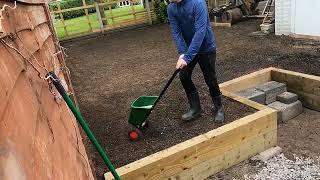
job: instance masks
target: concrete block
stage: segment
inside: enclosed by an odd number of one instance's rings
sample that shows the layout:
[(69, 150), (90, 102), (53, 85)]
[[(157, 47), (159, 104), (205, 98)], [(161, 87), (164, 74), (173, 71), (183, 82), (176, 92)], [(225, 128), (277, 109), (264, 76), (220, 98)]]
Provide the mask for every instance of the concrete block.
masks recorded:
[(276, 147), (273, 147), (262, 152), (255, 156), (250, 159), (252, 161), (260, 161), (265, 162), (270, 159), (282, 153), (282, 148), (278, 146), (274, 146)]
[(290, 104), (296, 102), (298, 99), (298, 95), (290, 92), (285, 92), (283, 93), (278, 95), (276, 99), (278, 99), (276, 100), (286, 104)]
[(268, 105), (268, 106), (277, 110), (278, 110), (278, 122), (284, 122), (289, 120), (297, 116), (302, 113), (303, 107), (302, 108), (302, 103), (299, 101), (293, 102), (295, 103), (288, 104), (282, 103), (278, 101), (275, 102)]
[(275, 31), (275, 23), (270, 24), (268, 23), (264, 23), (266, 24), (261, 24), (260, 27), (262, 32), (267, 34), (270, 33), (274, 33)]
[(265, 83), (256, 87), (256, 89), (260, 90), (261, 91), (265, 92), (266, 96), (266, 104), (269, 104), (276, 101), (276, 99), (277, 95), (282, 94), (282, 93), (287, 91), (286, 86), (285, 84), (274, 81), (270, 81), (270, 82)]
[(238, 95), (246, 98), (261, 104), (265, 104), (265, 93), (262, 91), (258, 90), (254, 88), (249, 88), (251, 89), (245, 89), (247, 90), (240, 91), (236, 93)]

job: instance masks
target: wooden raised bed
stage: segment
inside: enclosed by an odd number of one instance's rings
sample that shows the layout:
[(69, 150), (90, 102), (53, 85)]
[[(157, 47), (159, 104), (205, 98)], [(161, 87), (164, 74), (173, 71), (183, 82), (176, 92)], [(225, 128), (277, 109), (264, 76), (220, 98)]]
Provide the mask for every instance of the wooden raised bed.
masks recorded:
[[(257, 154), (277, 144), (277, 116), (276, 111), (268, 107), (239, 96), (233, 93), (273, 80), (280, 82), (286, 83), (289, 91), (299, 94), (299, 98), (306, 107), (320, 111), (320, 77), (273, 68), (267, 68), (224, 83), (220, 84), (221, 90), (224, 95), (237, 101), (252, 107), (258, 110), (258, 112), (240, 119), (176, 145), (119, 168), (118, 167), (117, 171), (123, 179), (130, 179), (134, 180), (143, 179), (203, 179), (213, 174), (232, 166)], [(110, 173), (105, 173), (105, 179), (114, 179)]]
[(224, 93), (228, 94), (228, 96), (250, 106), (258, 108), (259, 104), (236, 95), (232, 93), (252, 87), (253, 87), (266, 82), (271, 81), (275, 81), (287, 84), (288, 91), (295, 93), (299, 96), (299, 100), (302, 102), (305, 107), (318, 111), (320, 111), (320, 77), (286, 70), (271, 67), (266, 69), (255, 72), (250, 74), (221, 84), (221, 88)]

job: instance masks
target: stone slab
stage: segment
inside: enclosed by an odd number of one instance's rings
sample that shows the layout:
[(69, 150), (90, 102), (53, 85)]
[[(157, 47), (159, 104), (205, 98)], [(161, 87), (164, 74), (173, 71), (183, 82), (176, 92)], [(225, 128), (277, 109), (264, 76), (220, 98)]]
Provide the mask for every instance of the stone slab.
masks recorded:
[(251, 89), (246, 89), (242, 91), (237, 92), (236, 94), (243, 97), (251, 100), (261, 104), (265, 104), (265, 98), (266, 96), (264, 92), (254, 88), (249, 88)]
[(290, 92), (285, 92), (283, 93), (278, 95), (276, 99), (278, 99), (276, 100), (286, 104), (290, 104), (296, 102), (298, 99), (298, 95)]
[(282, 103), (278, 101), (276, 101), (268, 105), (270, 107), (274, 109), (278, 110), (278, 123), (284, 122), (289, 120), (297, 116), (302, 113), (303, 107), (302, 108), (302, 104), (299, 100), (293, 103), (289, 104)]
[(276, 146), (271, 148), (270, 148), (266, 150), (251, 158), (250, 161), (257, 162), (255, 161), (260, 161), (265, 162), (274, 157), (282, 153), (282, 148), (278, 146)]
[(261, 24), (260, 27), (262, 32), (268, 34), (269, 33), (273, 33), (275, 30), (275, 23), (270, 24), (268, 23), (264, 23), (266, 24)]
[(270, 81), (270, 82), (265, 83), (256, 87), (256, 89), (260, 90), (261, 91), (265, 92), (266, 96), (266, 102), (264, 103), (269, 104), (275, 102), (276, 100), (277, 95), (281, 94), (287, 91), (286, 85), (285, 84), (274, 81)]

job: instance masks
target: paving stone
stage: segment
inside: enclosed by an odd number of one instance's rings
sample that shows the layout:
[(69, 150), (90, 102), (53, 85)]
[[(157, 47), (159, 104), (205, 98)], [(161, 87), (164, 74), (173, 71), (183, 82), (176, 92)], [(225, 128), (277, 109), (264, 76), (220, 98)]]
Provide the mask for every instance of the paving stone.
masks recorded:
[(285, 92), (283, 93), (278, 95), (276, 99), (278, 99), (276, 100), (286, 104), (290, 104), (296, 102), (298, 99), (298, 95), (290, 92)]
[(265, 92), (266, 96), (266, 104), (269, 104), (276, 101), (276, 99), (277, 95), (282, 94), (282, 93), (287, 91), (286, 86), (285, 84), (274, 81), (270, 81), (270, 82), (265, 83), (256, 87), (256, 89), (260, 90), (261, 91)]
[(240, 91), (235, 94), (239, 94), (238, 95), (246, 98), (261, 104), (265, 104), (265, 93), (262, 91), (258, 90), (254, 88), (249, 88), (251, 89), (247, 89), (242, 91)]
[(286, 104), (278, 101), (276, 101), (268, 105), (270, 107), (274, 109), (278, 110), (278, 123), (284, 122), (289, 120), (301, 114), (301, 113), (303, 109), (302, 104), (299, 100), (295, 102), (290, 104)]
[(273, 157), (278, 155), (282, 153), (282, 148), (278, 146), (276, 146), (271, 148), (270, 148), (266, 150), (251, 158), (250, 161), (260, 161), (265, 162), (272, 158)]

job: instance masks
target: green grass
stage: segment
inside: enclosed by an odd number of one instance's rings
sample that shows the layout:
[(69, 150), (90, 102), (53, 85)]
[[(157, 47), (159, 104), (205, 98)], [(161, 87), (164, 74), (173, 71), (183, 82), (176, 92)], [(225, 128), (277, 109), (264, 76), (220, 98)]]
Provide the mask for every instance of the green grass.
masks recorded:
[[(85, 22), (87, 22), (87, 18), (86, 16), (82, 16), (82, 17), (75, 18), (67, 20), (65, 20), (65, 24), (67, 25), (67, 31), (69, 36), (71, 36), (79, 33), (79, 31), (88, 32), (89, 30), (89, 24)], [(55, 23), (55, 25), (58, 37), (61, 39), (65, 38), (66, 36), (64, 29), (62, 26), (62, 23), (59, 19), (59, 21)], [(123, 14), (128, 13), (132, 11), (132, 7), (130, 6), (128, 7), (124, 7), (120, 8), (112, 9), (112, 14), (115, 15)], [(90, 21), (94, 21), (95, 22), (91, 22), (91, 25), (92, 29), (98, 29), (100, 28), (97, 15), (98, 14), (94, 13), (88, 16)], [(125, 16), (114, 18), (114, 22), (117, 23), (126, 20), (134, 19), (134, 15), (127, 15), (129, 16)], [(107, 10), (105, 12), (107, 19), (108, 24), (112, 25), (112, 21), (110, 17), (110, 12), (111, 11)], [(134, 8), (135, 11), (141, 10), (145, 10), (144, 9), (143, 5), (135, 5)], [(71, 24), (77, 23), (81, 23), (81, 22), (85, 24), (73, 25)]]

